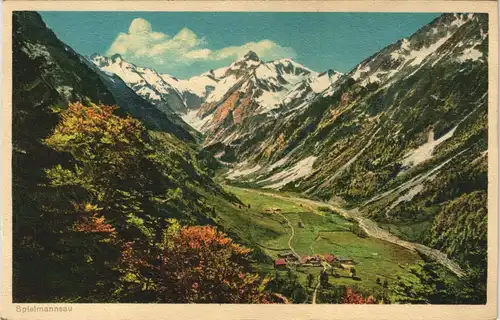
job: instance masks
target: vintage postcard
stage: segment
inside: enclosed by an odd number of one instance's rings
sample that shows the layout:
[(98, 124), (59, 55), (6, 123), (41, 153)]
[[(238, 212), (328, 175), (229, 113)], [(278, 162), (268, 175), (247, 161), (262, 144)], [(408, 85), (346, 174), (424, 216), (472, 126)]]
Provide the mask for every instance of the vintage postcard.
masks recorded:
[(267, 1), (220, 2), (210, 1), (132, 2), (6, 1), (3, 9), (2, 279), (0, 316), (7, 319), (260, 319), (282, 317), (300, 319), (495, 319), (497, 286), (498, 32), (497, 2), (395, 1)]

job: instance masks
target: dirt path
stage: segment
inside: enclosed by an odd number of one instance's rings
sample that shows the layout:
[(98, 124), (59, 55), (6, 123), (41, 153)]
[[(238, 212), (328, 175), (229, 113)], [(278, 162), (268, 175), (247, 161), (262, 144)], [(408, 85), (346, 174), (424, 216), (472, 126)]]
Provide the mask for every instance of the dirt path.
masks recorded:
[[(291, 230), (291, 235), (288, 241), (288, 247), (297, 258), (300, 259), (300, 257), (296, 252), (292, 246), (291, 243), (292, 240), (295, 235), (295, 231), (291, 223), (282, 213), (278, 213), (282, 218), (286, 220)], [(320, 280), (321, 274), (319, 274), (317, 280), (318, 282), (315, 288), (312, 299), (312, 304), (316, 304), (316, 298), (318, 290), (320, 286)], [(331, 267), (327, 262), (323, 263), (323, 271), (327, 271), (327, 267)], [(312, 249), (312, 245), (310, 246), (311, 250), (314, 255), (314, 250)]]
[(288, 246), (289, 248), (295, 256), (299, 259), (300, 259), (300, 257), (295, 251), (291, 245), (291, 242), (295, 234), (294, 228), (293, 227), (291, 223), (282, 213), (277, 213), (286, 220), (291, 229), (291, 235), (288, 241)]
[[(312, 299), (312, 304), (316, 304), (316, 301), (317, 293), (320, 287), (321, 281), (320, 283), (321, 276), (321, 272), (317, 279), (318, 282), (315, 288)], [(323, 268), (323, 272), (327, 272), (325, 271), (329, 268), (332, 268), (330, 264), (325, 261), (322, 264)]]
[[(293, 202), (299, 204), (311, 206), (325, 206), (347, 218), (351, 218), (357, 221), (360, 227), (371, 237), (393, 243), (413, 251), (418, 251), (432, 258), (447, 268), (461, 278), (465, 274), (464, 272), (457, 263), (450, 259), (443, 253), (438, 250), (428, 247), (424, 245), (403, 240), (384, 229), (380, 228), (377, 223), (359, 213), (358, 209), (348, 210), (333, 205), (329, 203), (311, 200), (309, 199), (289, 196), (285, 196), (259, 190), (242, 188), (242, 189), (253, 192), (258, 192), (259, 194)], [(285, 218), (289, 224), (291, 226), (290, 222)]]
[[(318, 282), (315, 288), (312, 299), (312, 304), (316, 304), (316, 301), (317, 293), (321, 283), (320, 280), (321, 276), (321, 272), (317, 279)], [(323, 272), (327, 271), (326, 270), (326, 267), (323, 263)]]

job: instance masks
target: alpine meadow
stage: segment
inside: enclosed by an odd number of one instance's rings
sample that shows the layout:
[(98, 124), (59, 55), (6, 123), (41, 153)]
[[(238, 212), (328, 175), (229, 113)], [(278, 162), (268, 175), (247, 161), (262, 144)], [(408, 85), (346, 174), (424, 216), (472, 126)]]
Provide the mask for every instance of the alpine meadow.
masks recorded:
[[(301, 304), (485, 304), (487, 283), (488, 177), (488, 13), (419, 14), (415, 13), (301, 13), (57, 12), (14, 11), (13, 15), (12, 50), (13, 303), (184, 303)], [(242, 25), (225, 35), (219, 31), (238, 20)]]

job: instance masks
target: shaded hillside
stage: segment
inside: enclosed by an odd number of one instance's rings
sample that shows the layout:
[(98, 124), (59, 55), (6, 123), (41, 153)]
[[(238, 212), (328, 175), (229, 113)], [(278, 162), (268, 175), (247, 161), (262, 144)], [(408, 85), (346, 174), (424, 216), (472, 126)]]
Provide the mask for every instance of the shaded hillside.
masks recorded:
[[(129, 241), (139, 243), (161, 235), (169, 218), (176, 218), (186, 224), (214, 224), (215, 208), (207, 203), (206, 198), (215, 198), (226, 205), (239, 200), (223, 191), (210, 177), (210, 157), (200, 157), (197, 151), (187, 144), (195, 141), (191, 135), (125, 86), (120, 84), (120, 79), (106, 78), (63, 43), (47, 28), (36, 12), (15, 12), (13, 16), (13, 124), (13, 179), (14, 301), (56, 301), (60, 299), (71, 300), (98, 301), (102, 294), (109, 293), (111, 283), (121, 272), (109, 265), (98, 265), (104, 261), (113, 261), (117, 251), (101, 243), (92, 235), (78, 234), (79, 210), (96, 210), (117, 218), (112, 229), (102, 225), (103, 230), (121, 230)], [(78, 132), (78, 126), (74, 127), (75, 132), (69, 136), (55, 132), (56, 125), (68, 117), (66, 109), (72, 102), (82, 102), (83, 113), (89, 112), (81, 121), (91, 121), (83, 128), (89, 132)], [(133, 132), (122, 126), (138, 127), (136, 137), (120, 138), (113, 144), (115, 138), (105, 137), (95, 140), (92, 135), (121, 130), (127, 135)], [(100, 104), (120, 106), (115, 112), (120, 118), (107, 114), (91, 116), (92, 108), (100, 108)], [(127, 113), (144, 122), (129, 122)], [(111, 118), (103, 122), (103, 116)], [(72, 122), (66, 122), (69, 129)], [(121, 118), (125, 123), (116, 122)]]

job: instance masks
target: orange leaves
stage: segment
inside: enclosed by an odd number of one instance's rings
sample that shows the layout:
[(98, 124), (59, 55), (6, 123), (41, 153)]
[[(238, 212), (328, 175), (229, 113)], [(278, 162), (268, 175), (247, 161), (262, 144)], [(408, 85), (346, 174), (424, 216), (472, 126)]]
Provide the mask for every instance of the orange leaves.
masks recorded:
[(170, 232), (162, 261), (163, 287), (164, 300), (174, 302), (212, 302), (227, 303), (258, 302), (261, 295), (259, 291), (259, 276), (248, 272), (248, 261), (245, 256), (251, 251), (236, 244), (228, 237), (211, 226), (194, 226), (177, 229), (175, 233)]
[(115, 228), (110, 224), (106, 222), (104, 216), (99, 215), (100, 208), (90, 203), (76, 204), (76, 202), (73, 206), (76, 212), (80, 217), (77, 222), (73, 226), (73, 230), (77, 232), (90, 233), (107, 233), (115, 236)]
[(290, 301), (284, 296), (278, 293), (267, 293), (262, 295), (259, 299), (258, 303), (265, 304), (290, 304)]
[(89, 216), (85, 216), (80, 219), (73, 227), (74, 231), (78, 232), (91, 233), (104, 233), (115, 234), (115, 228), (110, 224), (105, 222), (105, 218), (96, 214)]
[(360, 294), (356, 292), (351, 288), (347, 288), (346, 292), (343, 298), (342, 299), (342, 303), (345, 304), (374, 304), (376, 303), (375, 299), (371, 296), (365, 298)]
[(130, 117), (118, 117), (112, 113), (119, 108), (115, 106), (98, 105), (92, 104), (87, 107), (77, 101), (69, 105), (69, 107), (61, 113), (61, 120), (54, 130), (53, 134), (43, 141), (48, 145), (60, 151), (73, 151), (84, 146), (91, 146), (95, 149), (100, 144), (116, 146), (118, 143), (127, 144), (134, 140), (138, 140), (143, 129), (142, 124), (137, 120)]
[(244, 248), (235, 243), (223, 233), (217, 231), (214, 227), (208, 226), (195, 226), (193, 227), (186, 227), (181, 229), (176, 240), (180, 243), (192, 249), (227, 248), (237, 255), (245, 255), (251, 252), (251, 249)]

